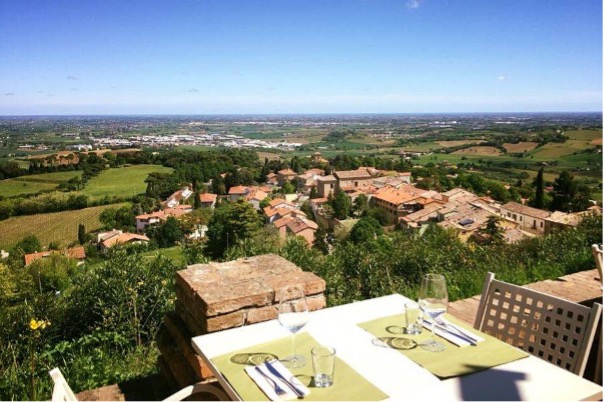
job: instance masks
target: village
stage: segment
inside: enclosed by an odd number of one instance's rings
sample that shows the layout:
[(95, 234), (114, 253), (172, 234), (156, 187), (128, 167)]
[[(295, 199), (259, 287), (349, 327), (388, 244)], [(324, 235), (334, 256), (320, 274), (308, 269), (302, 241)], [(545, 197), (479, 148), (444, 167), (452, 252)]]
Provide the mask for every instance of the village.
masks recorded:
[[(370, 167), (360, 167), (355, 170), (333, 170), (327, 175), (324, 169), (312, 168), (299, 174), (289, 168), (269, 173), (266, 182), (255, 186), (236, 185), (228, 189), (228, 194), (220, 195), (207, 192), (194, 192), (192, 186), (185, 187), (175, 192), (161, 203), (161, 209), (154, 212), (137, 215), (135, 219), (136, 233), (130, 233), (117, 229), (96, 233), (96, 247), (103, 253), (115, 245), (148, 244), (150, 240), (146, 233), (150, 227), (164, 223), (171, 217), (177, 220), (194, 211), (195, 207), (212, 210), (221, 202), (241, 202), (248, 203), (263, 216), (265, 225), (273, 226), (284, 240), (289, 236), (301, 236), (311, 248), (315, 240), (315, 234), (320, 227), (333, 232), (349, 232), (359, 217), (350, 217), (342, 220), (335, 217), (328, 202), (337, 194), (342, 193), (349, 199), (351, 205), (360, 197), (364, 197), (368, 206), (379, 210), (389, 218), (385, 230), (403, 230), (421, 235), (432, 224), (455, 231), (462, 242), (484, 243), (489, 241), (485, 228), (494, 220), (503, 241), (512, 244), (524, 239), (548, 234), (577, 226), (585, 214), (594, 213), (601, 214), (601, 208), (595, 205), (584, 211), (571, 213), (538, 209), (516, 202), (501, 203), (488, 196), (480, 196), (461, 188), (454, 188), (445, 192), (422, 189), (413, 182), (411, 172), (386, 171)], [(186, 240), (201, 241), (206, 237), (207, 225), (195, 225), (193, 232), (186, 235)], [(65, 256), (82, 261), (86, 258), (84, 248), (80, 246), (59, 251)], [(58, 251), (49, 250), (24, 255), (26, 265), (39, 258), (47, 257)], [(326, 162), (317, 151), (311, 157), (314, 163)], [(288, 184), (296, 190), (291, 193), (285, 193), (282, 188)], [(206, 188), (211, 188), (211, 182), (207, 182)], [(305, 203), (311, 208), (302, 208)]]

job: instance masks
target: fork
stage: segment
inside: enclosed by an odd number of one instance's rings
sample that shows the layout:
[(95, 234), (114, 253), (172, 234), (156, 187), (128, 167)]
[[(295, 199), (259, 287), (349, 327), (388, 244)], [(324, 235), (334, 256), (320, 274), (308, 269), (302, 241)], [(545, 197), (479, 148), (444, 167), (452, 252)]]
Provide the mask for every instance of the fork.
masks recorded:
[(257, 366), (256, 365), (255, 370), (259, 373), (260, 373), (273, 388), (275, 392), (278, 396), (286, 395), (286, 391), (279, 386), (276, 381), (275, 381), (269, 376), (265, 373)]
[(437, 324), (445, 328), (445, 329), (450, 331), (453, 330), (460, 336), (464, 338), (473, 345), (476, 345), (477, 339), (474, 337), (462, 331), (455, 326), (446, 322), (440, 317), (435, 317), (434, 319)]

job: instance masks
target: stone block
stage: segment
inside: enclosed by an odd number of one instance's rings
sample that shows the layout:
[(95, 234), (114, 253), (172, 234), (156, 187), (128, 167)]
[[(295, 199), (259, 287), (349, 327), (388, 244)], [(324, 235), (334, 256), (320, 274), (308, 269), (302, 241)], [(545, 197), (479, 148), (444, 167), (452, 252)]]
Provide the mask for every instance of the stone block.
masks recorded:
[(202, 313), (209, 317), (227, 313), (242, 309), (248, 307), (260, 307), (271, 303), (273, 298), (272, 289), (263, 284), (253, 281), (243, 281), (226, 284), (221, 287), (215, 287), (209, 288), (202, 293), (200, 291), (199, 296), (204, 306)]
[(279, 306), (273, 305), (269, 305), (271, 306), (267, 306), (259, 308), (254, 308), (247, 310), (246, 320), (245, 323), (250, 324), (276, 319), (278, 315), (277, 310)]
[(241, 310), (231, 313), (217, 316), (209, 318), (207, 318), (207, 322), (206, 327), (209, 333), (231, 328), (237, 327), (243, 325), (245, 321), (246, 311), (245, 310)]

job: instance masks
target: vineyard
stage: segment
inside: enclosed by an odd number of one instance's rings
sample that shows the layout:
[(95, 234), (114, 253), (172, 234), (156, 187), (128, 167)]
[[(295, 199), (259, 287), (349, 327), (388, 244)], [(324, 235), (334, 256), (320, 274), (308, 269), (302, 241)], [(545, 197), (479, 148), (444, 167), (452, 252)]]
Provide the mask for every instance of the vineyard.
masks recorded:
[(34, 194), (42, 191), (55, 189), (62, 181), (66, 181), (81, 174), (81, 171), (67, 171), (23, 176), (11, 179), (0, 180), (0, 196), (9, 197), (25, 194)]
[(78, 226), (81, 222), (85, 227), (87, 232), (99, 229), (101, 225), (98, 218), (101, 212), (108, 208), (117, 208), (129, 204), (125, 203), (87, 208), (80, 210), (16, 217), (10, 218), (0, 222), (0, 249), (9, 249), (26, 236), (33, 235), (37, 236), (43, 246), (47, 246), (50, 242), (55, 242), (62, 246), (66, 246), (77, 241)]

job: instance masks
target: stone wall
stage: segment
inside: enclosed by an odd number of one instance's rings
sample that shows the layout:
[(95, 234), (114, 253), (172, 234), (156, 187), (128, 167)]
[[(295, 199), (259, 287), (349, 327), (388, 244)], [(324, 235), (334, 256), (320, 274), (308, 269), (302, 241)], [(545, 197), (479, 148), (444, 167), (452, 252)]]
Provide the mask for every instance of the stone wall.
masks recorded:
[(325, 307), (325, 281), (312, 273), (303, 271), (294, 264), (277, 255), (270, 254), (222, 263), (196, 264), (176, 273), (176, 296), (175, 311), (165, 315), (163, 325), (157, 337), (157, 341), (161, 354), (158, 364), (162, 373), (175, 389), (200, 381), (212, 381), (211, 373), (196, 354), (191, 345), (191, 338), (199, 335), (269, 320), (277, 318), (278, 296), (281, 289), (293, 285), (301, 285), (304, 289), (309, 309), (316, 310)]

